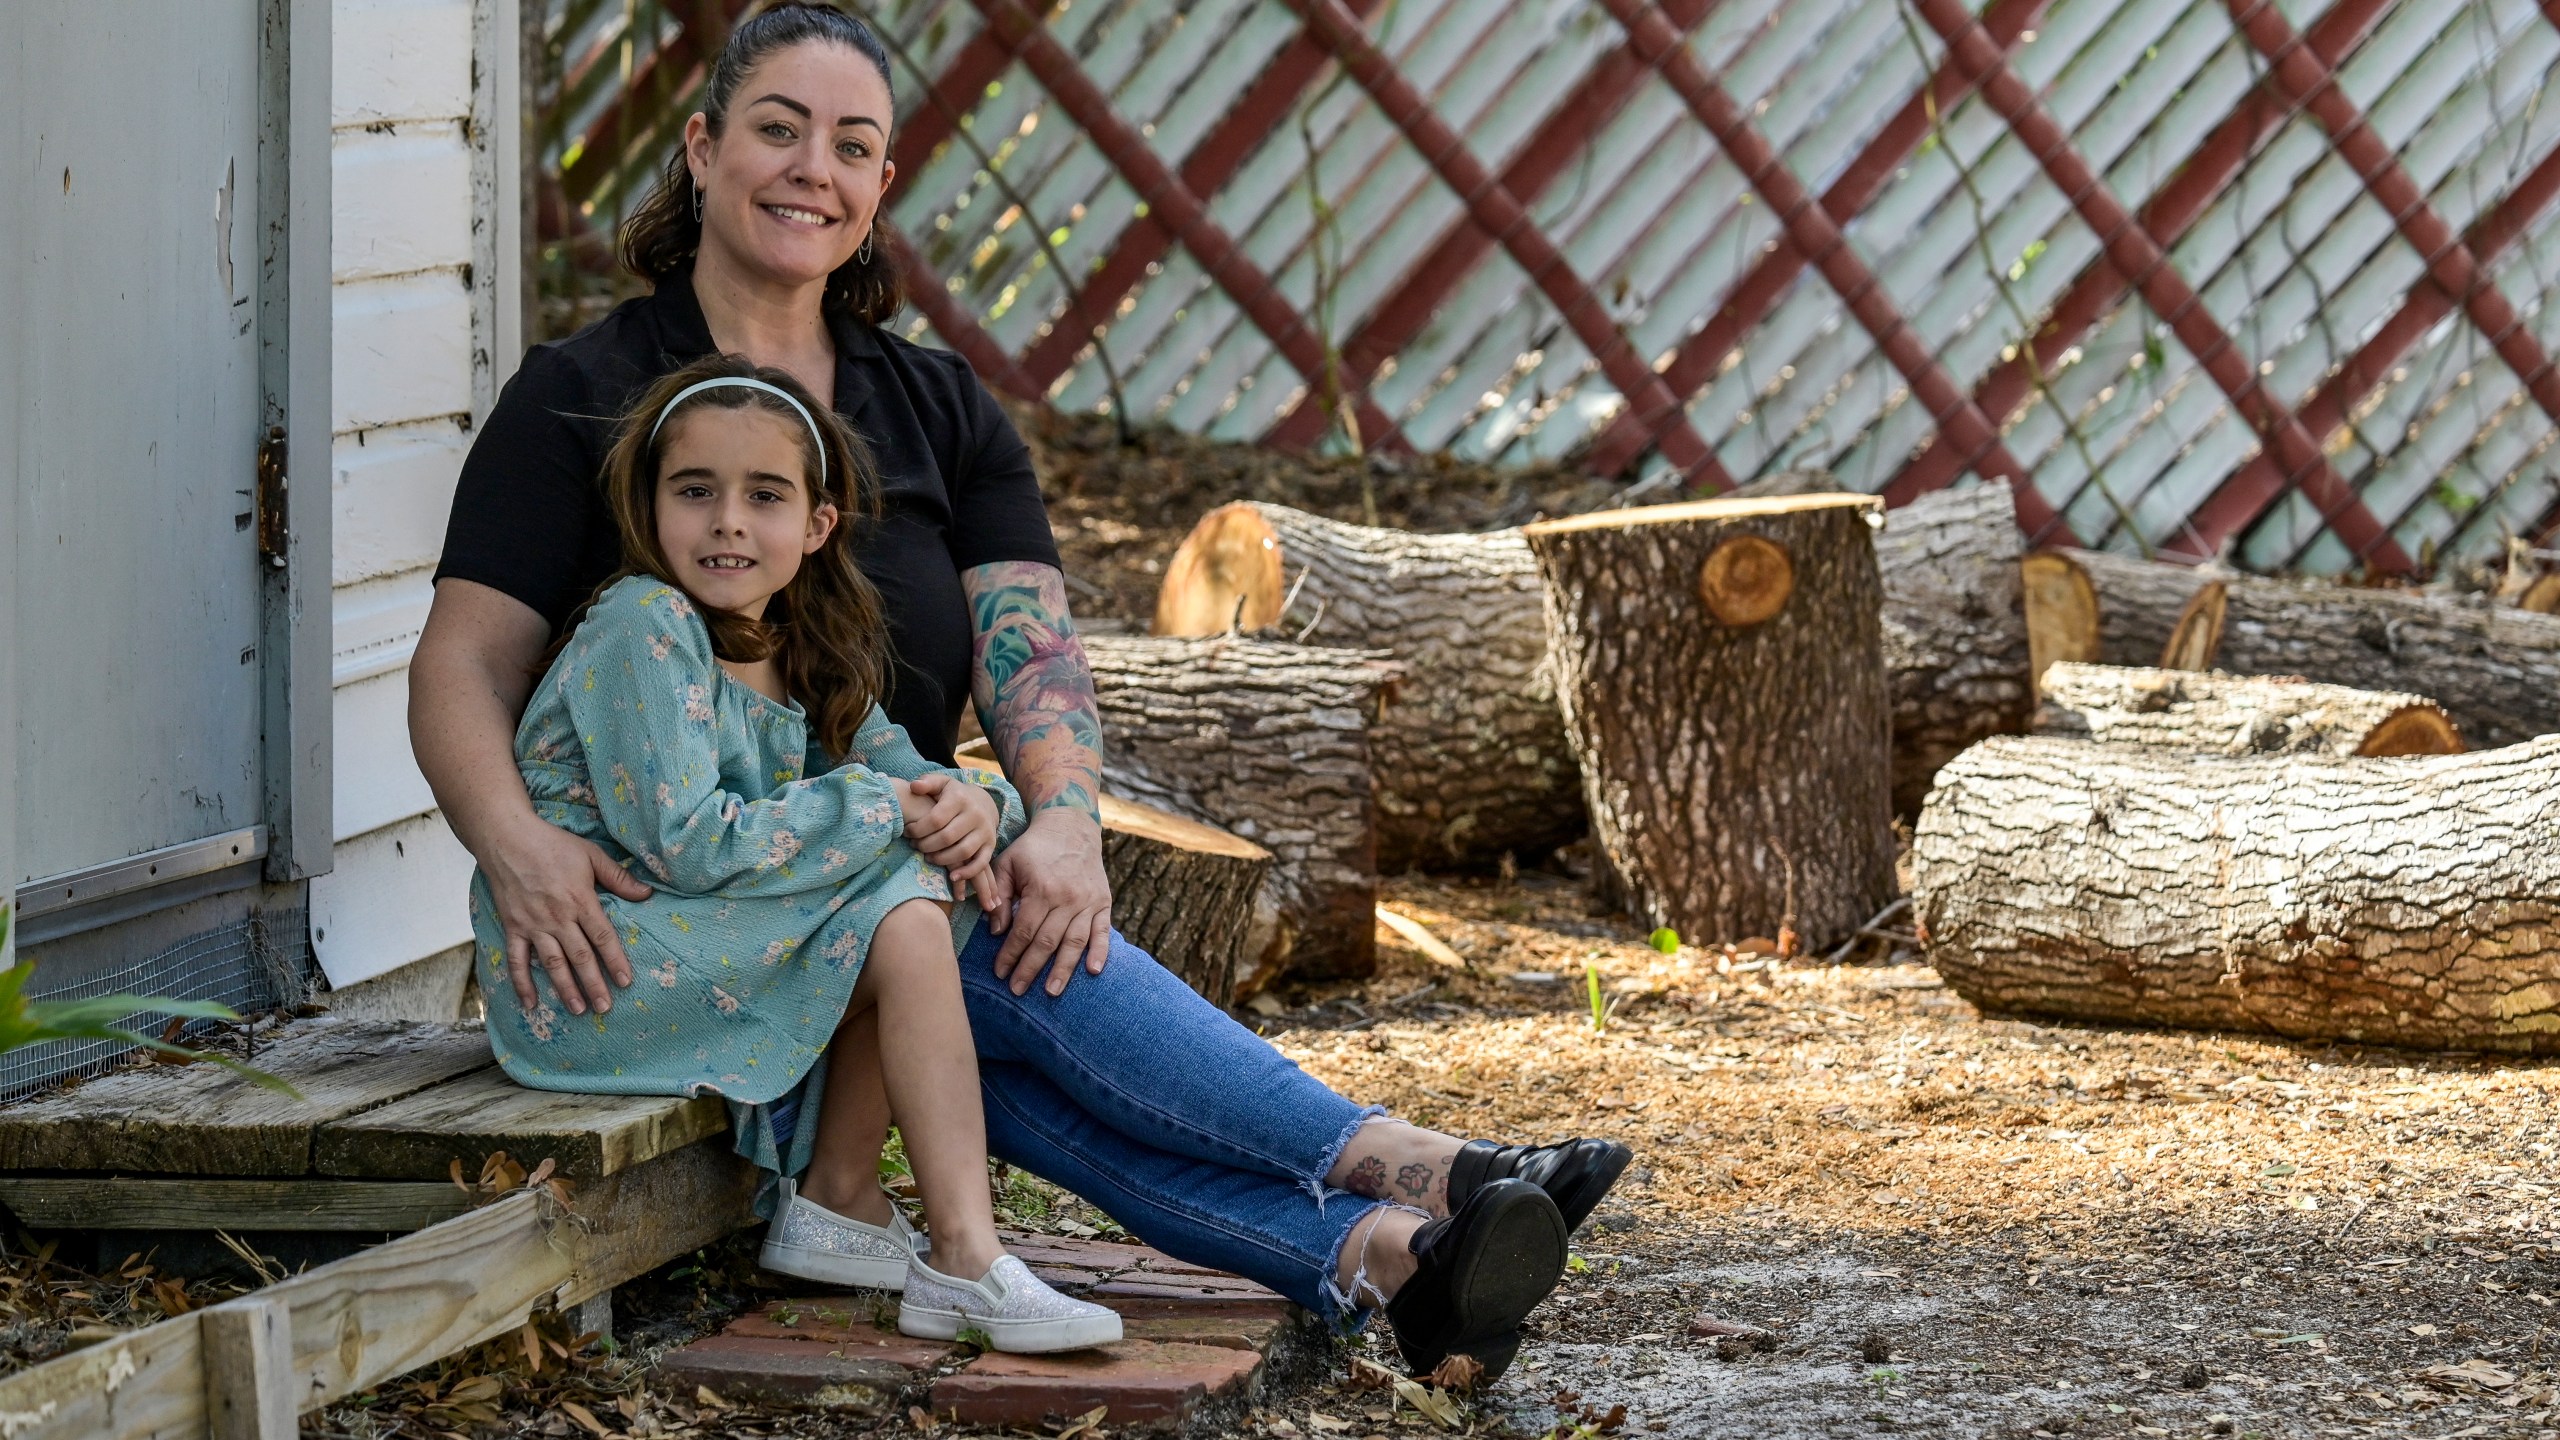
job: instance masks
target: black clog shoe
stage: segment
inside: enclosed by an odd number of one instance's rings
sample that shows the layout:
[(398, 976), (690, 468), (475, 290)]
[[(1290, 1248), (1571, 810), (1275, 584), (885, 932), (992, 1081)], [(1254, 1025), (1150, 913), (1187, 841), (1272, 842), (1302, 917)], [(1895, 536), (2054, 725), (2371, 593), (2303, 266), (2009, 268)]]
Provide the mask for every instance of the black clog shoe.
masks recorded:
[(1464, 1144), (1451, 1166), (1448, 1184), (1448, 1203), (1454, 1213), (1477, 1188), (1493, 1180), (1516, 1179), (1538, 1186), (1555, 1202), (1571, 1234), (1591, 1214), (1629, 1165), (1633, 1152), (1622, 1143), (1593, 1139), (1576, 1139), (1545, 1146), (1506, 1146), (1479, 1140)]
[(1568, 1232), (1554, 1201), (1539, 1187), (1520, 1180), (1496, 1179), (1477, 1185), (1451, 1215), (1422, 1225), (1409, 1244), (1419, 1268), (1384, 1308), (1411, 1373), (1426, 1377), (1450, 1354), (1468, 1354), (1482, 1366), (1481, 1384), (1496, 1380), (1519, 1351), (1519, 1322), (1554, 1289), (1565, 1270)]

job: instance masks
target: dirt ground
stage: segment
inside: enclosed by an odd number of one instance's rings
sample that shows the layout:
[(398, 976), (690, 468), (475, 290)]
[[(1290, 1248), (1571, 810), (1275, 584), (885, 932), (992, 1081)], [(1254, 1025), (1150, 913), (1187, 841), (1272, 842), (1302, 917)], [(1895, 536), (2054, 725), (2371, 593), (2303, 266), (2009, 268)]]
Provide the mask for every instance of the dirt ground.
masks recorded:
[[(2560, 1252), (2555, 1250), (2560, 1064), (2303, 1045), (2268, 1038), (2107, 1029), (1984, 1018), (1904, 953), (1856, 965), (1795, 967), (1724, 949), (1656, 953), (1625, 923), (1593, 913), (1572, 880), (1531, 872), (1512, 883), (1397, 881), (1391, 902), (1469, 959), (1458, 971), (1397, 945), (1382, 976), (1265, 1022), (1274, 1041), (1331, 1084), (1458, 1133), (1527, 1139), (1606, 1134), (1637, 1149), (1637, 1168), (1577, 1244), (1586, 1265), (1540, 1316), (1538, 1340), (1485, 1408), (1525, 1433), (1553, 1425), (1566, 1392), (1578, 1418), (1626, 1405), (1625, 1432), (1694, 1435), (2547, 1435), (2555, 1424)], [(1690, 1336), (1701, 1314), (1769, 1328), (1772, 1348)], [(1600, 975), (1607, 1026), (1593, 1030), (1585, 966)]]

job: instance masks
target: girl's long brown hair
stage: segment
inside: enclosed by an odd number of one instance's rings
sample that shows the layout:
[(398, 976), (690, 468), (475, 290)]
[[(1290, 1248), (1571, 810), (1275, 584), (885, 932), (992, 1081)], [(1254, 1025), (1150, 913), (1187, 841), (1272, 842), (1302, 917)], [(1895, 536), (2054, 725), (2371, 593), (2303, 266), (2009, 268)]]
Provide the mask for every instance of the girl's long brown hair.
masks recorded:
[[(816, 741), (832, 756), (843, 756), (885, 689), (887, 630), (880, 596), (854, 560), (854, 535), (880, 514), (879, 484), (872, 456), (862, 439), (785, 370), (757, 366), (742, 357), (714, 355), (666, 375), (648, 389), (621, 420), (604, 468), (605, 497), (620, 536), (624, 566), (598, 592), (627, 576), (644, 575), (684, 590), (658, 541), (656, 505), (664, 448), (682, 417), (706, 409), (753, 409), (776, 416), (800, 439), (811, 503), (834, 503), (843, 517), (818, 550), (805, 556), (794, 578), (770, 600), (762, 620), (696, 603), (719, 659), (743, 663), (776, 659), (790, 693), (808, 712)], [(740, 386), (721, 386), (685, 399), (675, 414), (660, 418), (677, 393), (712, 378), (753, 378), (789, 394), (816, 421), (816, 433), (774, 393)], [(826, 484), (816, 484), (822, 446)]]

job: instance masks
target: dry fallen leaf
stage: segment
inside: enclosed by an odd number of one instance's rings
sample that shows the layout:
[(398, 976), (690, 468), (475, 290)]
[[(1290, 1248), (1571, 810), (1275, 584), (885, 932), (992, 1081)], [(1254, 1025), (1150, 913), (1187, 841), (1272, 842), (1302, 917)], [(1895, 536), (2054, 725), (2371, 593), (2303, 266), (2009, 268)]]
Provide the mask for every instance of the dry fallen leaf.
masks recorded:
[(574, 1401), (563, 1400), (558, 1403), (558, 1408), (583, 1429), (596, 1436), (608, 1436), (612, 1434), (591, 1411)]
[(1431, 1385), (1453, 1392), (1461, 1393), (1470, 1392), (1481, 1379), (1484, 1366), (1472, 1356), (1460, 1352), (1446, 1356), (1427, 1378)]
[(1319, 1431), (1333, 1433), (1345, 1432), (1355, 1428), (1352, 1422), (1334, 1417), (1323, 1412), (1311, 1411), (1308, 1415), (1309, 1424)]
[(1453, 1430), (1460, 1428), (1463, 1422), (1458, 1404), (1445, 1392), (1409, 1379), (1399, 1378), (1393, 1382), (1397, 1397), (1441, 1429)]
[(1379, 1363), (1362, 1356), (1352, 1356), (1349, 1362), (1347, 1384), (1354, 1392), (1390, 1389), (1400, 1377)]
[(2417, 1371), (2414, 1377), (2438, 1388), (2489, 1391), (2503, 1390), (2514, 1385), (2517, 1379), (2515, 1374), (2498, 1368), (2476, 1357), (2455, 1365), (2436, 1365)]
[(698, 1385), (695, 1394), (695, 1403), (709, 1409), (717, 1410), (731, 1408), (729, 1404), (708, 1387)]
[(1076, 1440), (1080, 1437), (1091, 1437), (1095, 1440), (1099, 1440), (1104, 1433), (1100, 1428), (1100, 1423), (1107, 1414), (1107, 1406), (1099, 1406), (1076, 1418), (1058, 1433), (1057, 1440)]

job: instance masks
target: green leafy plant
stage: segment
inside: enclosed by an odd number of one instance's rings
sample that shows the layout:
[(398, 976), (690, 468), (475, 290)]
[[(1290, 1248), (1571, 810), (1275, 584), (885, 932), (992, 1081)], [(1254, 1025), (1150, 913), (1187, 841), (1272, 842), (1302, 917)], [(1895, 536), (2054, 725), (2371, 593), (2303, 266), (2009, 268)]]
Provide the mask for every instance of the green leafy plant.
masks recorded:
[[(35, 970), (34, 962), (24, 962), (0, 973), (0, 1055), (52, 1040), (93, 1040), (118, 1042), (184, 1060), (215, 1063), (258, 1085), (300, 1099), (299, 1092), (282, 1079), (223, 1055), (197, 1051), (123, 1027), (122, 1022), (137, 1012), (151, 1011), (179, 1018), (237, 1021), (238, 1014), (219, 1003), (118, 994), (59, 1001), (30, 1001), (24, 991)], [(0, 908), (0, 946), (7, 944), (8, 912)]]
[(1650, 946), (1660, 953), (1667, 955), (1676, 955), (1681, 947), (1681, 937), (1677, 931), (1669, 927), (1663, 927), (1655, 929), (1647, 940)]

